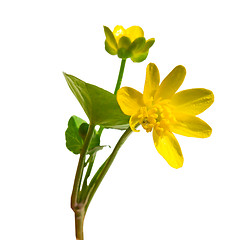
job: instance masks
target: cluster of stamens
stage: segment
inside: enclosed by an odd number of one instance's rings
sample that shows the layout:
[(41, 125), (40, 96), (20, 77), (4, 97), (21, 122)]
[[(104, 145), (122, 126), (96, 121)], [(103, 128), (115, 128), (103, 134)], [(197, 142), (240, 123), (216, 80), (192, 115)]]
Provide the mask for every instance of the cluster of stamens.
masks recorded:
[(175, 121), (175, 119), (169, 107), (165, 105), (162, 106), (158, 104), (157, 104), (150, 107), (141, 107), (138, 113), (138, 118), (139, 122), (146, 131), (147, 132), (151, 132), (153, 128), (157, 133), (159, 135), (164, 135), (166, 131), (170, 131), (169, 126), (171, 122)]

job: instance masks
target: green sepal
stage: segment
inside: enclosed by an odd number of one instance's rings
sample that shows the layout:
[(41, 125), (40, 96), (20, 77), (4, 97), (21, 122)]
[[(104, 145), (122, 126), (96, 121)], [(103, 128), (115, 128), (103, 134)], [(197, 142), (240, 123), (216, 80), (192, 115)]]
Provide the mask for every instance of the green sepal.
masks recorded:
[(123, 48), (128, 49), (131, 44), (131, 40), (127, 37), (126, 36), (122, 36), (119, 40), (118, 45), (118, 49)]
[(119, 58), (124, 59), (130, 58), (132, 54), (133, 53), (129, 50), (130, 44), (131, 46), (131, 41), (128, 37), (124, 36), (119, 39), (118, 48), (117, 54)]
[(107, 41), (105, 41), (105, 49), (108, 53), (112, 55), (116, 55), (117, 54), (117, 50), (111, 47)]
[(141, 62), (145, 60), (147, 58), (150, 47), (154, 44), (155, 40), (156, 39), (152, 38), (148, 40), (147, 40), (144, 45), (141, 49), (137, 51), (133, 51), (133, 53), (131, 59), (134, 62)]
[(112, 32), (108, 27), (104, 26), (104, 30), (106, 38), (106, 41), (110, 48), (116, 50), (118, 48), (116, 40)]
[(124, 59), (130, 58), (132, 56), (132, 52), (129, 50), (124, 48), (120, 48), (120, 50), (119, 48), (117, 54), (119, 58)]
[(145, 46), (146, 40), (144, 37), (140, 37), (140, 38), (135, 39), (132, 43), (129, 48), (130, 51), (134, 53), (134, 52), (138, 52), (139, 51)]
[(132, 61), (134, 62), (138, 62), (138, 63), (143, 61), (147, 58), (148, 54), (148, 51), (145, 52), (134, 54), (133, 55), (131, 58)]
[(151, 46), (155, 43), (155, 39), (153, 38), (149, 39), (146, 41), (146, 42), (144, 47), (142, 51), (147, 51), (151, 48), (149, 47), (153, 47)]
[(129, 116), (125, 115), (121, 110), (117, 102), (115, 95), (103, 89), (91, 84), (89, 84), (71, 75), (64, 73), (65, 78), (71, 90), (83, 108), (91, 123), (95, 125), (99, 125), (105, 128), (112, 128), (122, 130), (126, 130), (129, 126)]
[(149, 52), (149, 48), (154, 44), (155, 40), (156, 39), (152, 38), (146, 41), (144, 46), (138, 51), (133, 51), (133, 53), (131, 59), (134, 62), (140, 62), (144, 61), (147, 57)]

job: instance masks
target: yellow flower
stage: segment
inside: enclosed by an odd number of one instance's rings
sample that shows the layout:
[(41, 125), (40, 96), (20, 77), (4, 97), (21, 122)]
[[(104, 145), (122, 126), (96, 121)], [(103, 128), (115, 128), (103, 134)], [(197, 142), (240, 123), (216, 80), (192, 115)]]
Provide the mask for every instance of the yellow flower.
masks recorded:
[(129, 121), (131, 129), (134, 131), (139, 131), (135, 129), (140, 123), (147, 132), (153, 132), (153, 138), (155, 146), (160, 155), (174, 168), (180, 168), (183, 164), (183, 156), (178, 142), (173, 133), (191, 137), (205, 138), (210, 136), (212, 131), (211, 127), (201, 119), (195, 116), (209, 108), (214, 100), (214, 95), (210, 90), (199, 88), (184, 90), (177, 93), (176, 92), (184, 80), (186, 73), (184, 66), (178, 66), (173, 69), (164, 80), (160, 83), (159, 71), (156, 65), (150, 62), (147, 67), (145, 84), (143, 94), (132, 88), (128, 87), (120, 88), (117, 94), (117, 100), (123, 112), (127, 115), (131, 116)]
[(150, 39), (146, 41), (143, 30), (138, 26), (133, 26), (126, 29), (125, 29), (121, 26), (116, 26), (112, 32), (108, 27), (104, 26), (104, 30), (106, 37), (105, 43), (105, 47), (106, 51), (112, 55), (118, 55), (119, 58), (125, 59), (130, 58), (134, 62), (140, 62), (144, 61), (147, 57), (149, 49), (154, 43), (155, 39), (153, 38)]

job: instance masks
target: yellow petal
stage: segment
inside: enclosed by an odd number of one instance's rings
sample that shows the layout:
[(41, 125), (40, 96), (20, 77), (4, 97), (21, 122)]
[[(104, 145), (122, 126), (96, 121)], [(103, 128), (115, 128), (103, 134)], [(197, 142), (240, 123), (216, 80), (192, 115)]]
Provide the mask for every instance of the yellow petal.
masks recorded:
[(178, 66), (176, 66), (167, 76), (162, 82), (156, 93), (155, 97), (155, 100), (160, 100), (167, 99), (171, 98), (174, 93), (176, 92), (183, 82), (186, 74), (186, 68), (180, 65)]
[(136, 130), (136, 128), (139, 124), (138, 113), (135, 114), (130, 117), (129, 123), (131, 130), (135, 132), (139, 132), (139, 130)]
[(125, 114), (130, 116), (134, 114), (138, 111), (140, 107), (144, 106), (143, 99), (143, 94), (132, 88), (128, 87), (124, 87), (120, 89), (119, 89), (117, 93), (117, 100), (119, 105), (121, 109)]
[(123, 26), (118, 25), (114, 28), (113, 33), (115, 38), (118, 44), (119, 39), (123, 36), (125, 36), (126, 32), (126, 31)]
[(143, 37), (144, 37), (144, 33), (141, 27), (137, 26), (133, 26), (126, 29), (126, 36), (130, 38), (131, 42), (133, 42), (136, 38)]
[(206, 89), (200, 88), (196, 88), (194, 89), (190, 89), (179, 92), (174, 95), (171, 99), (170, 104), (174, 106), (176, 112), (177, 111), (181, 111), (181, 112), (193, 115), (197, 115), (201, 113), (211, 106), (214, 101), (214, 96), (212, 91)]
[(173, 112), (176, 121), (170, 125), (170, 130), (175, 133), (185, 136), (189, 137), (206, 138), (210, 136), (212, 132), (212, 130), (210, 126), (205, 122), (199, 118), (191, 115), (180, 113)]
[(182, 152), (179, 144), (177, 140), (174, 135), (170, 132), (169, 131), (166, 135), (160, 136), (158, 135), (154, 129), (153, 132), (153, 138), (155, 146), (160, 155), (167, 161), (170, 166), (177, 169), (178, 168), (182, 167), (184, 159), (183, 158)]
[(159, 72), (159, 71), (156, 65), (152, 63), (149, 63), (146, 70), (146, 77), (144, 89), (143, 95), (143, 99), (146, 104), (152, 97), (152, 100), (156, 91), (159, 86), (160, 79)]

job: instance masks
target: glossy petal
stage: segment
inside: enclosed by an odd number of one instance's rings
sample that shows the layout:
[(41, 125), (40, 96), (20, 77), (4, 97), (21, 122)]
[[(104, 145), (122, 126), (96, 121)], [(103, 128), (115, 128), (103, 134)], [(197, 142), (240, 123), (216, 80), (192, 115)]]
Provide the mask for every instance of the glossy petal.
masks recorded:
[(137, 113), (133, 115), (130, 117), (129, 123), (131, 130), (135, 132), (139, 132), (140, 131), (135, 128), (137, 127), (139, 123), (138, 118), (138, 114)]
[(144, 33), (141, 27), (137, 26), (133, 26), (126, 29), (126, 36), (130, 38), (131, 42), (133, 42), (136, 38), (143, 37), (144, 37)]
[(124, 113), (125, 114), (130, 116), (134, 114), (138, 111), (140, 107), (144, 106), (143, 98), (143, 94), (132, 88), (128, 87), (124, 87), (120, 89), (119, 89), (117, 93), (117, 100), (119, 105), (121, 109)]
[(190, 89), (179, 92), (174, 95), (171, 99), (170, 105), (171, 104), (175, 107), (175, 111), (180, 111), (187, 114), (196, 115), (201, 113), (211, 106), (214, 101), (214, 96), (212, 91), (206, 89), (200, 88), (196, 88), (194, 89)]
[(170, 130), (175, 133), (185, 136), (189, 137), (206, 138), (210, 136), (212, 132), (212, 130), (210, 126), (205, 122), (199, 118), (191, 115), (180, 113), (174, 113), (175, 118), (177, 122), (170, 125)]
[(166, 135), (160, 136), (158, 135), (154, 129), (153, 132), (153, 138), (155, 146), (160, 155), (167, 161), (170, 166), (177, 169), (178, 168), (182, 167), (184, 159), (183, 158), (182, 152), (179, 144), (177, 140), (174, 135), (170, 132), (169, 131)]
[(115, 38), (117, 42), (118, 42), (121, 37), (124, 36), (125, 36), (126, 32), (126, 31), (123, 26), (118, 25), (114, 28), (113, 33)]
[(146, 78), (145, 82), (143, 95), (143, 99), (146, 104), (152, 99), (152, 101), (155, 94), (155, 93), (159, 86), (160, 78), (159, 71), (157, 67), (154, 63), (149, 63), (146, 70)]
[[(113, 52), (117, 51), (117, 43), (113, 34), (109, 28), (105, 26), (104, 25), (104, 30), (106, 38), (106, 43), (108, 50), (112, 50), (110, 51)], [(111, 53), (109, 51), (107, 52)]]
[(167, 76), (162, 82), (159, 88), (156, 93), (155, 98), (155, 100), (159, 100), (168, 99), (172, 97), (175, 92), (176, 92), (183, 82), (186, 74), (186, 68), (180, 65), (178, 66), (176, 66)]

